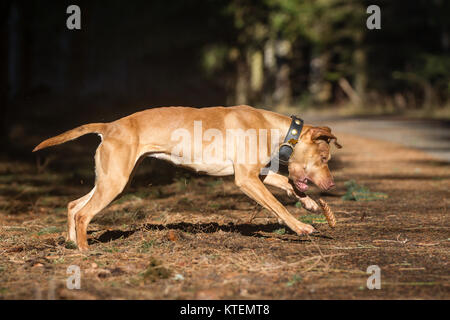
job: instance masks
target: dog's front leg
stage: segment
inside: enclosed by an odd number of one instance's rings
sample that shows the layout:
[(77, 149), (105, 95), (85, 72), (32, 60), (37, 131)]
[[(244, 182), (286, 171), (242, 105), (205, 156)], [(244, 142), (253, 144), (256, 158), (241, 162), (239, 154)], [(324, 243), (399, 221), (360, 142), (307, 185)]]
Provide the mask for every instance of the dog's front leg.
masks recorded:
[(317, 212), (321, 210), (315, 201), (302, 192), (298, 191), (292, 184), (287, 177), (273, 172), (269, 172), (269, 174), (264, 178), (263, 183), (285, 190), (289, 197), (295, 197), (302, 205), (307, 211)]
[(244, 193), (274, 214), (286, 224), (291, 229), (299, 235), (305, 234), (309, 234), (315, 231), (315, 230), (312, 226), (301, 222), (291, 215), (287, 209), (280, 203), (264, 185), (259, 178), (259, 168), (256, 167), (250, 168), (244, 165), (235, 165), (235, 183)]
[(305, 195), (303, 197), (296, 195), (296, 196), (298, 200), (306, 210), (310, 211), (315, 213), (320, 212), (320, 208), (318, 204), (312, 199), (309, 196)]

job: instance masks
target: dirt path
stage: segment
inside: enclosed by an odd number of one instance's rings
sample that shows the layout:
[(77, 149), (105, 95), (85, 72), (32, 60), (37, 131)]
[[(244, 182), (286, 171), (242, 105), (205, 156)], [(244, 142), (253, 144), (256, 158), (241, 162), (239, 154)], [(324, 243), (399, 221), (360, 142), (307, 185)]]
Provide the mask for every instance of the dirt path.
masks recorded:
[(377, 118), (373, 119), (367, 118), (340, 118), (342, 119), (318, 117), (316, 116), (310, 120), (323, 125), (327, 125), (339, 132), (349, 133), (354, 135), (397, 143), (424, 151), (436, 158), (445, 161), (450, 162), (450, 122), (437, 120), (412, 120), (385, 118)]
[[(296, 217), (306, 222), (312, 222), (323, 234), (311, 238), (294, 236), (263, 209), (250, 225), (247, 220), (259, 208), (235, 188), (231, 179), (218, 179), (207, 177), (192, 177), (181, 171), (171, 183), (156, 183), (151, 177), (161, 175), (165, 171), (152, 169), (151, 163), (145, 161), (127, 194), (94, 219), (90, 227), (91, 251), (85, 255), (64, 247), (64, 236), (66, 219), (65, 204), (89, 191), (93, 170), (90, 158), (92, 154), (69, 158), (65, 156), (71, 147), (78, 151), (76, 141), (60, 151), (52, 150), (58, 157), (41, 173), (37, 174), (34, 162), (14, 162), (4, 157), (0, 163), (0, 298), (16, 298), (53, 297), (57, 299), (135, 298), (140, 299), (231, 298), (254, 299), (344, 299), (351, 298), (374, 299), (401, 298), (446, 299), (450, 297), (449, 253), (450, 243), (449, 203), (450, 165), (423, 153), (399, 145), (342, 133), (339, 137), (344, 148), (336, 151), (331, 165), (338, 187), (331, 193), (321, 193), (316, 189), (310, 190), (311, 197), (323, 197), (334, 210), (338, 220), (337, 228), (331, 230), (322, 216), (309, 214), (281, 193), (277, 193), (278, 197)], [(341, 198), (346, 192), (345, 181), (353, 180), (375, 192), (385, 193), (387, 198), (371, 201), (346, 201)], [(81, 290), (66, 289), (67, 268), (70, 264), (81, 267)], [(367, 268), (375, 264), (381, 268), (381, 290), (370, 290), (366, 288)]]

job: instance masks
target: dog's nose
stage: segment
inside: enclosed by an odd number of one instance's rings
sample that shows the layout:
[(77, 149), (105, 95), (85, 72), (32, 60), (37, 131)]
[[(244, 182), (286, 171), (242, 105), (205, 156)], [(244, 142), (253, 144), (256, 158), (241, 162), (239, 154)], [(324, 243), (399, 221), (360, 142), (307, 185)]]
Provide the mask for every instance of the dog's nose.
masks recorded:
[(330, 181), (328, 185), (328, 189), (327, 187), (328, 190), (333, 188), (334, 186), (335, 188), (335, 184), (334, 181)]

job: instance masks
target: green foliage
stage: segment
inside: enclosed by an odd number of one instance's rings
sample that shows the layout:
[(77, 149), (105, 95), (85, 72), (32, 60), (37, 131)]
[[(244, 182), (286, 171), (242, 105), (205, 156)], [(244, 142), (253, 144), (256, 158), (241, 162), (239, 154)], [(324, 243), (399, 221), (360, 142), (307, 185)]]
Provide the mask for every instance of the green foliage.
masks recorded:
[(266, 0), (271, 10), (269, 14), (271, 25), (271, 29), (276, 33), (280, 32), (288, 39), (294, 40), (300, 36), (318, 45), (325, 44), (328, 42), (336, 42), (341, 38), (352, 38), (358, 35), (360, 32), (357, 28), (358, 23), (365, 14), (365, 9), (362, 3), (339, 0), (304, 0), (300, 1), (292, 0)]
[(160, 279), (165, 279), (169, 278), (172, 273), (170, 270), (162, 266), (161, 262), (156, 259), (152, 257), (151, 256), (149, 265), (146, 270), (142, 273), (142, 275), (145, 281), (155, 282), (156, 281)]
[(218, 178), (220, 179), (215, 179), (211, 181), (209, 181), (205, 184), (208, 186), (213, 188), (217, 186), (222, 185), (224, 181), (223, 180), (222, 178)]
[(204, 49), (202, 62), (204, 70), (206, 71), (207, 75), (209, 75), (218, 70), (222, 69), (226, 63), (228, 56), (228, 48), (224, 45), (215, 45), (209, 46)]
[[(340, 89), (340, 79), (345, 78), (361, 100), (361, 106), (376, 104), (392, 104), (401, 108), (443, 104), (450, 99), (450, 57), (448, 53), (448, 34), (446, 26), (449, 17), (450, 1), (429, 2), (421, 1), (405, 3), (392, 1), (379, 4), (381, 11), (382, 30), (369, 30), (366, 26), (368, 2), (363, 0), (265, 0), (261, 1), (249, 0), (232, 0), (223, 12), (226, 17), (232, 19), (235, 33), (228, 47), (221, 42), (216, 47), (208, 44), (209, 52), (205, 59), (208, 71), (219, 70), (226, 65), (225, 60), (230, 57), (233, 50), (251, 67), (248, 58), (256, 50), (264, 51), (268, 44), (280, 40), (287, 41), (291, 47), (288, 59), (293, 78), (302, 76), (308, 78), (304, 83), (292, 83), (293, 98), (297, 100), (306, 94), (312, 94), (315, 102), (330, 102), (336, 98), (337, 91), (327, 94), (326, 88), (335, 87)], [(266, 72), (264, 81), (271, 86)], [(304, 90), (305, 84), (316, 90)], [(309, 69), (304, 66), (314, 66)], [(265, 95), (270, 94), (266, 89)], [(405, 10), (406, 5), (410, 11)]]
[(134, 194), (127, 194), (123, 196), (119, 199), (114, 202), (117, 204), (123, 204), (123, 203), (131, 201), (131, 202), (136, 201), (142, 200), (141, 194), (137, 194), (138, 193)]
[(297, 283), (301, 282), (302, 278), (302, 277), (298, 275), (294, 275), (286, 284), (286, 286), (290, 287), (291, 286), (295, 285)]
[(176, 186), (177, 190), (181, 192), (183, 192), (187, 191), (191, 178), (191, 176), (186, 174), (185, 176), (184, 174), (175, 178)]
[(66, 249), (76, 249), (78, 248), (76, 243), (72, 241), (68, 240), (70, 241), (66, 241), (65, 246)]
[(284, 235), (286, 232), (285, 228), (282, 228), (278, 229), (272, 232), (279, 235)]
[(190, 199), (186, 197), (183, 197), (178, 200), (177, 205), (185, 207), (192, 207), (193, 205), (192, 199), (191, 201)]
[(418, 67), (421, 67), (418, 72), (425, 77), (431, 79), (440, 77), (444, 77), (446, 81), (447, 85), (450, 85), (449, 79), (450, 71), (450, 56), (447, 54), (438, 55), (434, 54), (424, 54), (420, 56)]
[(149, 240), (147, 241), (143, 241), (140, 248), (140, 252), (144, 253), (148, 252), (152, 248), (155, 246), (155, 241), (153, 240)]
[(403, 81), (409, 85), (417, 85), (425, 91), (430, 89), (435, 94), (440, 91), (444, 95), (446, 99), (450, 98), (450, 56), (445, 54), (431, 54), (426, 53), (416, 56), (412, 62), (412, 71), (393, 71), (393, 78), (400, 81)]
[(53, 226), (45, 228), (44, 228), (40, 230), (37, 234), (39, 235), (50, 234), (58, 233), (62, 231), (60, 228)]
[(309, 215), (302, 216), (298, 219), (304, 223), (310, 224), (313, 223), (327, 223), (326, 219), (323, 215), (319, 214), (307, 214)]
[(209, 206), (210, 207), (214, 209), (219, 209), (223, 206), (219, 203), (210, 203)]
[(363, 201), (369, 201), (376, 200), (385, 199), (389, 196), (387, 194), (379, 192), (371, 192), (368, 188), (361, 185), (359, 185), (353, 180), (351, 180), (344, 183), (345, 187), (346, 185), (347, 190), (346, 194), (341, 198), (344, 200)]

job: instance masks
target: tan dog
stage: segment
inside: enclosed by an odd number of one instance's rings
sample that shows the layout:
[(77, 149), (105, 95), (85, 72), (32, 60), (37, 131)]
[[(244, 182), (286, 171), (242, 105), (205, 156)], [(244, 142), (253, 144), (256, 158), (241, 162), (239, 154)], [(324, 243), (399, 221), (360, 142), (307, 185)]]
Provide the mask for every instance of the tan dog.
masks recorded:
[[(89, 133), (97, 133), (103, 138), (95, 154), (96, 180), (94, 188), (86, 195), (68, 204), (68, 240), (76, 242), (80, 250), (87, 250), (87, 227), (92, 218), (116, 198), (128, 183), (130, 175), (139, 159), (145, 155), (167, 160), (213, 176), (235, 175), (235, 184), (246, 194), (272, 213), (299, 235), (312, 233), (314, 228), (297, 220), (272, 194), (263, 183), (283, 189), (291, 196), (296, 197), (308, 211), (316, 211), (320, 209), (314, 201), (303, 193), (307, 188), (308, 179), (325, 191), (332, 188), (334, 183), (327, 164), (330, 158), (329, 142), (333, 139), (338, 147), (336, 138), (328, 127), (320, 127), (304, 126), (299, 139), (289, 160), (289, 178), (271, 171), (260, 180), (260, 174), (271, 158), (270, 152), (258, 156), (256, 161), (252, 161), (254, 152), (252, 148), (255, 142), (265, 150), (280, 146), (290, 126), (291, 118), (275, 113), (246, 106), (214, 107), (198, 109), (185, 107), (167, 107), (145, 110), (109, 123), (94, 123), (84, 125), (42, 142), (33, 151), (63, 143)], [(240, 149), (235, 144), (225, 143), (219, 139), (233, 130), (240, 130), (247, 133), (257, 132), (256, 141), (247, 135)], [(178, 142), (183, 134), (194, 135), (195, 142), (186, 141)], [(196, 137), (199, 125), (206, 132), (200, 136), (201, 140)], [(201, 157), (206, 154), (215, 161)], [(282, 133), (278, 136), (275, 135), (276, 130)], [(245, 157), (238, 161), (243, 152)]]

